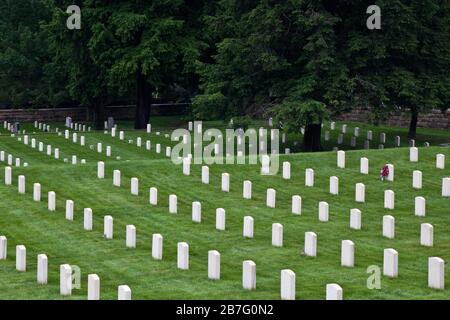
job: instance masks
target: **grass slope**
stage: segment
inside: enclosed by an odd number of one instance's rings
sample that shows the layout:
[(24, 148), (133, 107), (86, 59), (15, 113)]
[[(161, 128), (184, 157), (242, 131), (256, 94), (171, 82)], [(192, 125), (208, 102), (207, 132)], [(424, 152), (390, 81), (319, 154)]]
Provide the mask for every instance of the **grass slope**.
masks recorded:
[[(85, 299), (87, 294), (87, 274), (96, 273), (101, 277), (101, 299), (117, 299), (117, 285), (126, 284), (131, 287), (133, 299), (279, 299), (280, 269), (290, 268), (297, 274), (297, 299), (324, 299), (326, 283), (338, 283), (344, 288), (344, 299), (450, 299), (450, 280), (448, 264), (450, 260), (450, 198), (441, 197), (442, 178), (450, 176), (450, 149), (437, 147), (419, 148), (419, 163), (409, 163), (409, 148), (347, 151), (347, 169), (337, 169), (335, 152), (281, 156), (281, 161), (291, 161), (292, 179), (286, 182), (280, 176), (260, 176), (259, 166), (241, 165), (214, 165), (210, 167), (210, 185), (200, 183), (201, 165), (192, 166), (190, 176), (182, 176), (181, 167), (173, 164), (161, 154), (153, 152), (157, 141), (168, 146), (169, 140), (151, 133), (152, 152), (145, 150), (146, 132), (126, 131), (126, 140), (142, 135), (144, 147), (140, 148), (98, 132), (86, 133), (86, 148), (53, 134), (43, 133), (30, 134), (39, 141), (60, 147), (61, 158), (76, 155), (87, 160), (87, 164), (74, 166), (54, 159), (18, 141), (3, 132), (0, 141), (0, 149), (30, 163), (28, 167), (13, 168), (13, 186), (4, 186), (4, 162), (0, 174), (0, 234), (8, 237), (8, 259), (0, 262), (0, 299), (59, 299), (59, 265), (65, 263), (79, 266), (81, 270), (81, 288), (65, 299)], [(381, 290), (367, 290), (367, 268), (372, 265), (382, 266), (384, 248), (395, 248), (399, 253), (399, 277), (395, 279), (381, 278)], [(427, 263), (430, 256), (438, 256), (446, 260), (446, 289), (442, 291), (427, 288)], [(242, 290), (242, 260), (253, 259), (257, 267), (257, 291)], [(207, 254), (212, 248), (221, 252), (221, 281), (212, 281), (207, 279)], [(355, 268), (340, 267), (340, 245), (345, 238), (355, 242)], [(49, 259), (49, 285), (38, 285), (36, 281), (36, 263), (38, 253), (46, 253)], [(190, 248), (190, 271), (176, 269), (176, 246), (179, 241), (188, 241)], [(301, 256), (305, 231), (315, 231), (318, 236), (318, 256), (314, 258)], [(420, 247), (420, 223), (429, 222), (434, 226), (434, 248)], [(396, 219), (396, 237), (392, 240), (381, 237), (382, 216), (391, 213)], [(27, 246), (27, 273), (15, 272), (15, 247), (18, 243)], [(151, 258), (151, 235), (160, 232), (164, 238), (163, 261), (156, 261)], [(278, 248), (271, 247), (271, 225), (276, 222), (284, 225), (284, 247)], [(351, 207), (362, 210), (363, 230), (357, 231), (349, 229), (349, 214)], [(137, 250), (125, 248), (125, 226), (133, 223), (137, 229)], [(255, 239), (242, 239), (243, 218), (246, 214), (255, 218)], [(385, 163), (393, 163), (395, 167), (395, 182), (378, 181), (378, 170)], [(106, 214), (114, 217), (114, 240), (103, 239), (103, 218)], [(94, 215), (94, 231), (83, 231), (83, 210), (86, 206), (92, 208)], [(226, 209), (226, 231), (215, 231), (215, 210), (220, 207)], [(414, 200), (415, 196), (425, 196), (427, 215), (423, 218), (414, 216)], [(395, 210), (383, 209), (383, 194), (386, 189), (394, 189), (396, 197)], [(318, 201), (327, 201), (330, 206), (330, 222), (318, 222)], [(277, 208), (271, 210), (265, 206), (266, 190), (269, 186), (277, 190)], [(366, 204), (354, 202), (355, 185), (358, 181), (366, 184)], [(202, 202), (202, 223), (191, 222), (191, 204), (194, 200)], [(114, 157), (107, 158), (88, 147), (99, 142), (112, 147)], [(301, 194), (303, 211), (301, 216), (291, 215), (291, 196)], [(423, 190), (412, 189), (412, 170), (423, 170)], [(220, 176), (223, 171), (231, 174), (231, 193), (220, 191)], [(305, 168), (314, 168), (316, 185), (310, 189), (304, 186)], [(75, 201), (74, 222), (64, 219), (66, 198)], [(248, 179), (253, 182), (253, 199), (242, 199), (242, 182)], [(47, 191), (56, 191), (57, 211), (51, 214), (47, 209)], [(178, 215), (168, 214), (168, 194), (178, 195)], [(329, 176), (339, 176), (339, 196), (329, 195)], [(363, 155), (370, 159), (370, 175), (359, 174), (359, 160)], [(42, 202), (33, 202), (32, 189), (34, 181), (42, 184)], [(26, 175), (26, 195), (19, 195), (17, 191), (17, 177), (20, 173)], [(148, 203), (148, 188), (158, 187), (158, 205), (154, 207)], [(446, 170), (435, 169), (435, 156), (438, 152), (446, 155)], [(112, 187), (112, 171), (119, 168), (122, 173), (122, 187)], [(106, 177), (100, 181), (96, 176), (98, 160), (106, 161)], [(130, 177), (139, 177), (139, 196), (130, 195)], [(427, 135), (437, 141), (448, 140), (449, 135), (435, 130)], [(153, 123), (163, 132), (168, 132), (165, 119)], [(170, 128), (179, 125), (179, 121), (171, 119)], [(32, 133), (31, 125), (24, 128)], [(374, 138), (378, 129), (374, 128)]]

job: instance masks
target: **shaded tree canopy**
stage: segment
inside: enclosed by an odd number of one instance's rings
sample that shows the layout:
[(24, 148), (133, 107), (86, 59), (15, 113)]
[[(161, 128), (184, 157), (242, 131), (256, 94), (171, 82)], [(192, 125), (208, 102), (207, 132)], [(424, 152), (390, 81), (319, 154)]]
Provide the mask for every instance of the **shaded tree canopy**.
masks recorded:
[[(135, 128), (143, 128), (148, 121), (153, 98), (166, 95), (174, 88), (182, 88), (193, 96), (192, 116), (198, 119), (227, 119), (234, 116), (273, 116), (284, 123), (287, 130), (298, 131), (305, 126), (304, 150), (320, 150), (320, 126), (324, 120), (360, 106), (371, 106), (374, 122), (384, 119), (391, 110), (408, 109), (411, 113), (410, 138), (415, 136), (418, 114), (435, 108), (448, 109), (450, 81), (450, 6), (447, 0), (378, 0), (374, 2), (365, 0), (294, 0), (282, 1), (260, 0), (107, 0), (4, 0), (0, 5), (0, 100), (9, 102), (16, 106), (55, 106), (72, 101), (93, 108), (98, 127), (104, 119), (103, 106), (120, 98), (136, 103)], [(73, 4), (80, 6), (82, 23), (81, 30), (70, 30), (66, 27), (67, 7)], [(366, 11), (373, 3), (381, 8), (381, 29), (369, 30), (366, 23), (370, 15)]]

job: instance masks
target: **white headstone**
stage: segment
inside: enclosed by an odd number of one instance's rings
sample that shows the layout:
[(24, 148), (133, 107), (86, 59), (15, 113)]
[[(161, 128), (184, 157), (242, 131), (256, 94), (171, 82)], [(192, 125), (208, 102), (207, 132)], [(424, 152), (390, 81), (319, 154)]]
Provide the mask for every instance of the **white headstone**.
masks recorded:
[(17, 245), (16, 248), (16, 270), (21, 272), (25, 272), (26, 270), (26, 247), (23, 245)]
[(410, 150), (410, 161), (413, 162), (418, 162), (418, 148), (414, 147), (411, 147)]
[(158, 191), (156, 187), (151, 187), (149, 190), (149, 201), (151, 205), (157, 205), (158, 193)]
[(92, 229), (93, 223), (93, 218), (92, 209), (90, 208), (84, 208), (84, 230), (89, 231), (93, 230)]
[(8, 166), (6, 167), (5, 168), (5, 185), (11, 185), (12, 183), (12, 168)]
[(66, 205), (65, 218), (68, 220), (73, 220), (74, 206), (74, 202), (71, 200), (66, 200)]
[(31, 142), (31, 146), (32, 148), (36, 148), (36, 142), (35, 138), (32, 138)]
[(43, 152), (44, 148), (44, 146), (43, 142), (39, 142), (39, 145), (38, 150), (41, 152)]
[(354, 251), (355, 251), (353, 242), (349, 240), (343, 240), (341, 244), (341, 266), (348, 267), (354, 267)]
[(100, 279), (98, 275), (96, 274), (89, 274), (88, 277), (88, 295), (87, 299), (90, 300), (100, 300)]
[(201, 180), (203, 184), (209, 184), (209, 167), (207, 166), (202, 166), (201, 175)]
[(111, 240), (109, 239), (113, 239), (113, 217), (109, 215), (108, 215), (104, 217), (104, 230), (103, 234), (105, 238), (106, 239)]
[(46, 255), (44, 254), (38, 254), (37, 259), (37, 282), (40, 284), (47, 284), (48, 280), (48, 259)]
[(450, 178), (448, 177), (442, 179), (442, 196), (445, 197), (450, 197)]
[(156, 153), (159, 154), (161, 153), (161, 144), (156, 144)]
[(339, 194), (339, 178), (335, 176), (331, 176), (329, 180), (329, 190), (330, 194), (337, 195)]
[(18, 178), (18, 193), (23, 194), (25, 194), (25, 176), (23, 175), (19, 175)]
[(261, 173), (264, 174), (269, 174), (270, 172), (270, 157), (268, 155), (264, 154), (261, 157)]
[(105, 165), (103, 161), (99, 161), (97, 165), (97, 176), (99, 179), (103, 179), (104, 177), (104, 173)]
[(369, 141), (373, 139), (373, 134), (371, 130), (367, 131), (367, 140), (369, 140)]
[(272, 246), (278, 247), (282, 247), (283, 245), (283, 226), (279, 223), (273, 223), (272, 226)]
[(230, 190), (230, 175), (227, 173), (222, 173), (221, 188), (222, 191), (225, 192), (229, 192)]
[(383, 270), (383, 275), (388, 276), (386, 277), (396, 278), (398, 275), (398, 252), (395, 250), (391, 248), (387, 249), (384, 249)]
[(395, 196), (394, 191), (390, 190), (385, 190), (384, 195), (384, 208), (393, 210), (395, 206)]
[(56, 195), (54, 191), (50, 191), (49, 193), (48, 191), (48, 210), (51, 211), (55, 211), (56, 209)]
[(68, 264), (62, 264), (64, 265), (60, 265), (60, 294), (64, 296), (68, 296), (71, 295), (72, 291), (72, 269), (70, 265)]
[(171, 195), (169, 195), (169, 213), (176, 214), (177, 212), (177, 196), (173, 194)]
[(59, 150), (60, 149), (56, 148), (54, 150), (54, 158), (58, 160), (59, 158)]
[(338, 168), (345, 168), (345, 151), (338, 151), (337, 154), (337, 164)]
[(268, 188), (266, 194), (266, 203), (267, 207), (274, 208), (275, 208), (276, 204), (276, 190), (272, 188)]
[(243, 237), (246, 238), (253, 238), (254, 232), (254, 221), (253, 217), (249, 216), (245, 216), (244, 218), (243, 231)]
[(208, 278), (214, 280), (220, 280), (220, 254), (218, 251), (214, 250), (210, 250), (209, 252), (208, 250)]
[(107, 157), (111, 157), (112, 151), (111, 150), (111, 146), (107, 146), (106, 149), (106, 155)]
[(118, 300), (131, 300), (131, 298), (132, 292), (129, 286), (125, 285), (122, 285), (118, 286)]
[(325, 138), (324, 136), (325, 141), (329, 141), (330, 139), (330, 132), (328, 131), (325, 132)]
[(201, 203), (197, 201), (193, 201), (195, 202), (192, 202), (192, 221), (195, 222), (200, 223), (201, 221)]
[(121, 183), (121, 174), (120, 170), (114, 170), (113, 173), (113, 186), (120, 187)]
[(443, 154), (437, 154), (436, 157), (436, 168), (440, 169), (444, 169), (445, 167), (445, 155)]
[(129, 248), (136, 248), (136, 229), (134, 225), (127, 225), (126, 228), (126, 247)]
[(296, 195), (292, 196), (292, 213), (295, 215), (301, 215), (302, 209), (302, 199), (299, 195)]
[(152, 239), (152, 258), (156, 260), (162, 260), (163, 250), (163, 238), (161, 234), (153, 234)]
[(289, 180), (291, 177), (291, 166), (290, 162), (283, 162), (283, 169), (282, 173), (283, 179)]
[(33, 200), (37, 202), (39, 202), (41, 199), (41, 185), (38, 183), (34, 183), (33, 188)]
[(245, 260), (247, 261), (243, 261), (242, 274), (242, 283), (243, 289), (249, 290), (253, 290), (256, 289), (256, 264), (251, 260)]
[(139, 193), (139, 183), (138, 178), (134, 177), (132, 178), (131, 179), (131, 193), (132, 195), (136, 195), (136, 197)]
[(281, 285), (280, 283), (281, 299), (284, 300), (295, 300), (296, 292), (296, 276), (294, 272), (292, 270), (288, 269), (283, 269), (285, 270), (281, 270)]
[(72, 157), (72, 165), (76, 165), (77, 163), (77, 157), (78, 156), (74, 155)]
[(445, 287), (445, 261), (442, 259), (438, 257), (430, 257), (428, 260), (428, 287), (435, 289), (443, 290)]
[(188, 157), (185, 158), (184, 157), (182, 161), (183, 165), (183, 174), (186, 175), (190, 175), (190, 171), (191, 159)]
[(419, 197), (415, 197), (415, 215), (418, 216), (425, 216), (426, 214), (426, 201), (424, 197), (417, 196)]
[(316, 233), (312, 232), (305, 232), (305, 236), (304, 251), (305, 255), (313, 257), (316, 257), (317, 255), (317, 237)]
[(368, 174), (369, 172), (369, 162), (368, 158), (364, 157), (363, 156), (360, 160), (360, 173), (363, 174)]
[(417, 189), (421, 189), (422, 187), (422, 172), (418, 170), (414, 170), (413, 173), (413, 180), (412, 184), (413, 188)]
[(310, 168), (307, 168), (305, 172), (305, 186), (309, 187), (313, 187), (314, 185), (314, 170)]
[(393, 216), (389, 215), (385, 215), (384, 217), (383, 215), (383, 226), (382, 228), (383, 236), (390, 239), (394, 239), (395, 235), (395, 219)]
[(389, 173), (386, 179), (388, 180), (386, 181), (390, 181), (393, 182), (394, 180), (394, 165), (390, 164), (387, 164), (389, 171)]
[(252, 182), (248, 180), (245, 180), (243, 183), (243, 198), (246, 199), (251, 199), (252, 197)]
[(226, 220), (226, 214), (225, 209), (221, 208), (217, 208), (216, 211), (216, 229), (221, 231), (225, 230)]
[(327, 284), (326, 287), (326, 300), (332, 300), (330, 301), (337, 300), (343, 300), (343, 292), (342, 287), (341, 287), (337, 284)]
[(178, 242), (177, 247), (177, 265), (178, 269), (184, 270), (188, 270), (189, 268), (189, 245), (185, 242)]
[(329, 206), (327, 202), (323, 201), (322, 201), (320, 202), (319, 203), (319, 221), (323, 222), (327, 222), (329, 219)]
[(365, 201), (365, 185), (362, 183), (358, 183), (356, 184), (355, 193), (355, 201), (357, 202), (364, 203)]
[(350, 210), (350, 227), (351, 229), (360, 230), (362, 225), (361, 220), (361, 212), (360, 210), (355, 208)]
[(119, 134), (119, 138), (120, 140), (124, 140), (124, 131), (120, 131)]
[(0, 260), (5, 260), (7, 257), (7, 239), (4, 235), (0, 236)]
[(423, 246), (433, 247), (433, 227), (431, 224), (427, 223), (423, 223), (421, 224), (420, 243)]

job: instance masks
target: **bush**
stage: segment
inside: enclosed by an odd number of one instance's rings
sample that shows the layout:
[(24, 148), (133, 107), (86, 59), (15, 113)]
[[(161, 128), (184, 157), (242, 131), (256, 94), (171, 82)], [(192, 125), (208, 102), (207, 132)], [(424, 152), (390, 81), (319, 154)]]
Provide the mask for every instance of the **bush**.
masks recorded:
[(195, 120), (212, 120), (223, 119), (226, 109), (226, 98), (222, 93), (218, 92), (219, 93), (197, 95), (193, 100), (192, 106), (192, 110), (193, 116)]
[(232, 118), (233, 122), (233, 124), (229, 123), (229, 127), (235, 130), (239, 128), (242, 128), (243, 130), (247, 130), (251, 122), (251, 120), (248, 116), (244, 116), (242, 117), (234, 117)]

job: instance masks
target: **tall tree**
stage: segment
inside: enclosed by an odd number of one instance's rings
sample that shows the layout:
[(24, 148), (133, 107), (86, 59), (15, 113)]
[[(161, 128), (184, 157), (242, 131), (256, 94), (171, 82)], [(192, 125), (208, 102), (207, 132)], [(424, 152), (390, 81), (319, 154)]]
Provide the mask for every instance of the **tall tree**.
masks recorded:
[[(411, 117), (408, 136), (415, 139), (419, 114), (434, 109), (444, 109), (448, 108), (449, 92), (446, 88), (450, 82), (449, 69), (450, 71), (450, 9), (448, 1), (432, 0), (380, 0), (375, 3), (380, 7), (382, 15), (382, 30), (369, 30), (362, 25), (355, 27), (351, 20), (343, 24), (349, 39), (344, 49), (347, 53), (350, 72), (358, 84), (354, 93), (357, 98), (353, 102), (360, 103), (365, 103), (371, 106), (375, 118), (380, 119), (386, 118), (392, 110), (409, 110)], [(339, 11), (352, 13), (369, 5), (370, 1), (361, 1), (355, 5), (354, 1), (348, 2), (339, 2)]]
[[(47, 67), (49, 76), (52, 81), (52, 86), (57, 87), (61, 81), (63, 82), (71, 97), (93, 111), (95, 125), (97, 129), (102, 129), (105, 118), (104, 107), (115, 95), (109, 87), (107, 78), (104, 70), (96, 64), (89, 49), (89, 42), (93, 35), (90, 25), (93, 21), (93, 16), (90, 11), (83, 7), (83, 1), (59, 0), (46, 0), (47, 5), (52, 11), (52, 20), (43, 27), (48, 37), (49, 47), (53, 58), (51, 62)], [(67, 22), (69, 15), (66, 11), (68, 6), (73, 4), (77, 5), (82, 8), (81, 15), (81, 29), (68, 29)]]
[(225, 109), (220, 112), (223, 116), (256, 112), (263, 113), (274, 113), (289, 131), (300, 131), (301, 126), (305, 126), (304, 151), (321, 151), (320, 138), (322, 120), (331, 113), (342, 109), (350, 83), (347, 77), (347, 67), (340, 63), (336, 45), (335, 25), (339, 22), (339, 17), (334, 16), (327, 8), (327, 1), (250, 1), (220, 0), (214, 13), (205, 18), (212, 39), (218, 39), (213, 61), (205, 61), (200, 65), (203, 93), (194, 100), (194, 112), (199, 118), (208, 112), (202, 104), (209, 108), (217, 104)]
[(91, 16), (91, 23), (90, 27), (92, 34), (87, 44), (94, 62), (104, 73), (108, 80), (109, 86), (119, 92), (126, 92), (134, 89), (136, 93), (135, 129), (145, 128), (149, 120), (152, 97), (180, 80), (184, 74), (191, 72), (199, 54), (199, 43), (196, 38), (195, 21), (197, 10), (201, 10), (203, 1), (161, 0), (146, 1), (142, 0), (131, 1), (117, 0), (108, 2), (96, 0), (85, 0), (85, 7)]
[(48, 92), (44, 77), (44, 66), (49, 60), (49, 54), (47, 48), (46, 38), (40, 29), (40, 24), (50, 18), (50, 13), (42, 3), (42, 1), (36, 0), (2, 0), (0, 6), (0, 101), (8, 101), (15, 107), (38, 106), (45, 106), (48, 102), (47, 98)]

